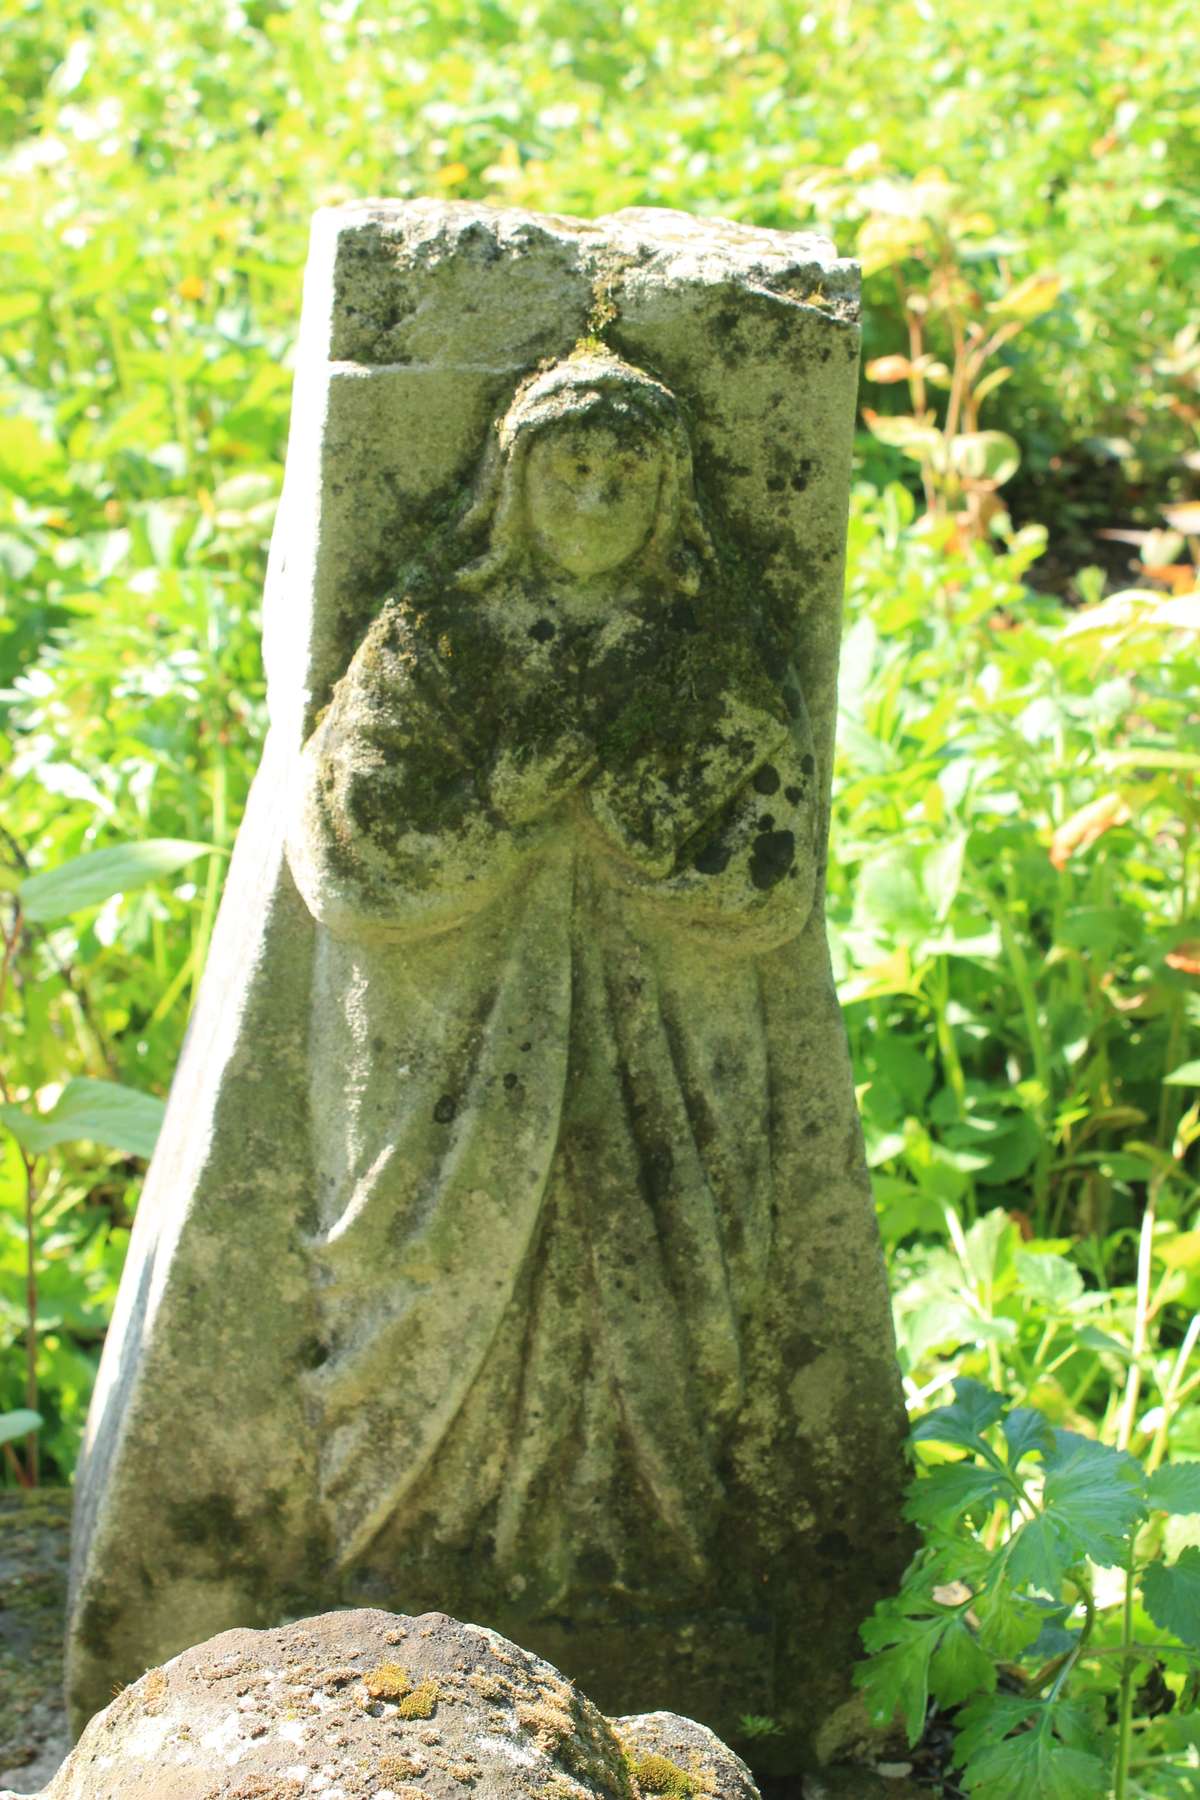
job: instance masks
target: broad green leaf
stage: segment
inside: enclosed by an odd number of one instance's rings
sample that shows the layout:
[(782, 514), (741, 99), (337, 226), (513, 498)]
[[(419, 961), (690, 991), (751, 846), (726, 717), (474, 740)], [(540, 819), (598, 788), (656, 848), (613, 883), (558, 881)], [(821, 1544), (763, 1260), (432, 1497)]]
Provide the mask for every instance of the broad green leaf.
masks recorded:
[(1183, 1643), (1200, 1649), (1200, 1545), (1184, 1548), (1174, 1565), (1155, 1561), (1143, 1571), (1141, 1578), (1142, 1597), (1147, 1613), (1160, 1629), (1170, 1632)]
[(960, 888), (967, 842), (967, 833), (953, 833), (942, 843), (933, 847), (925, 856), (921, 873), (921, 883), (927, 900), (939, 925), (946, 920)]
[(985, 1447), (984, 1433), (1001, 1418), (1005, 1406), (1001, 1397), (972, 1379), (963, 1377), (954, 1382), (954, 1401), (952, 1405), (937, 1409), (919, 1420), (910, 1435), (912, 1442), (928, 1441), (961, 1446), (976, 1452)]
[(1200, 1086), (1200, 1060), (1194, 1060), (1181, 1065), (1163, 1078), (1165, 1085)]
[(880, 415), (864, 408), (864, 417), (872, 433), (882, 442), (919, 461), (935, 457), (943, 445), (943, 435), (936, 426), (923, 423), (908, 415)]
[(1026, 322), (1049, 310), (1055, 305), (1062, 287), (1062, 278), (1056, 273), (1039, 272), (1029, 276), (1013, 285), (997, 300), (991, 303), (988, 310), (1000, 318)]
[(950, 446), (952, 466), (964, 480), (983, 482), (998, 487), (1010, 480), (1020, 466), (1020, 450), (1015, 440), (1006, 433), (997, 430), (961, 434), (953, 440)]
[(66, 1141), (88, 1140), (128, 1154), (149, 1158), (153, 1151), (166, 1107), (163, 1101), (152, 1095), (112, 1082), (81, 1077), (68, 1082), (53, 1107), (44, 1114), (33, 1113), (13, 1104), (0, 1106), (0, 1118), (26, 1150), (39, 1155)]
[(1036, 1254), (1020, 1250), (1015, 1258), (1018, 1281), (1023, 1292), (1041, 1306), (1057, 1310), (1069, 1307), (1084, 1291), (1083, 1277), (1077, 1267), (1066, 1258), (1053, 1253)]
[(1161, 1467), (1148, 1480), (1146, 1486), (1146, 1498), (1151, 1509), (1178, 1514), (1200, 1514), (1200, 1461), (1189, 1463), (1175, 1463)]
[(39, 1429), (44, 1421), (40, 1413), (27, 1409), (18, 1409), (0, 1415), (0, 1444), (11, 1442)]
[(858, 878), (854, 910), (856, 923), (871, 929), (884, 944), (916, 942), (928, 934), (935, 922), (932, 910), (922, 888), (920, 858), (904, 845), (893, 845), (877, 852), (863, 865)]
[[(974, 1223), (966, 1234), (967, 1259), (971, 1274), (980, 1284), (994, 1284), (1009, 1267), (1018, 1236), (1017, 1227), (1002, 1207), (994, 1207)], [(981, 1160), (986, 1168), (989, 1159), (986, 1151)]]
[(175, 872), (198, 857), (218, 853), (215, 845), (174, 839), (152, 839), (85, 853), (53, 869), (29, 877), (20, 885), (19, 896), (25, 917), (34, 922), (50, 922), (161, 877)]

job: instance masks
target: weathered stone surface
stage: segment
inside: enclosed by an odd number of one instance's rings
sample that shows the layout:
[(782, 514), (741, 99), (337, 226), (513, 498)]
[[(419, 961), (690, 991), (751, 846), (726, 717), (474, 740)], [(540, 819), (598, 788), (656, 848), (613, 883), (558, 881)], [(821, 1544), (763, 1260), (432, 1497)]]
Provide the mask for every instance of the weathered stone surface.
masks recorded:
[(359, 1603), (475, 1616), (549, 1656), (611, 1711), (670, 1706), (734, 1735), (743, 1712), (775, 1717), (772, 1759), (795, 1768), (844, 1698), (858, 1621), (899, 1572), (903, 1426), (888, 1307), (822, 913), (842, 555), (856, 366), (855, 275), (822, 241), (649, 211), (588, 224), (460, 205), (378, 203), (320, 217), (308, 272), (291, 446), (266, 598), (272, 732), (238, 846), (201, 999), (144, 1199), (92, 1415), (79, 1493), (69, 1680), (77, 1719), (143, 1668), (220, 1629)]
[(552, 1666), (492, 1632), (433, 1613), (414, 1618), (375, 1611), (336, 1612), (268, 1631), (232, 1630), (143, 1675), (96, 1717), (40, 1800), (299, 1800), (318, 1793), (325, 1800), (511, 1800), (758, 1800), (758, 1790), (740, 1761), (705, 1728), (667, 1713), (610, 1722)]

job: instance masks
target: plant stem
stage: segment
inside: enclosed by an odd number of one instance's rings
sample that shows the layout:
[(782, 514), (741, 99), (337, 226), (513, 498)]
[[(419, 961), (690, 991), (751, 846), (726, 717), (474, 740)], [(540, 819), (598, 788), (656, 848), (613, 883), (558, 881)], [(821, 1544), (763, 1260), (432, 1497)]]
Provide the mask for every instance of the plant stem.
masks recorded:
[(1153, 1236), (1158, 1194), (1163, 1178), (1157, 1174), (1150, 1183), (1139, 1243), (1137, 1286), (1130, 1364), (1117, 1434), (1116, 1448), (1121, 1451), (1128, 1450), (1134, 1429), (1141, 1386), (1141, 1359), (1145, 1353), (1148, 1318)]
[[(24, 1216), (26, 1263), (25, 1297), (26, 1301), (26, 1359), (25, 1404), (31, 1412), (38, 1411), (38, 1277), (36, 1251), (35, 1210), (37, 1193), (35, 1179), (35, 1160), (22, 1148), (21, 1152), (26, 1178)], [(26, 1464), (30, 1487), (36, 1487), (39, 1479), (39, 1450), (36, 1430), (29, 1433), (26, 1439)]]
[(1036, 1118), (1039, 1140), (1033, 1178), (1033, 1196), (1037, 1231), (1044, 1235), (1047, 1228), (1047, 1207), (1053, 1151), (1049, 1122), (1053, 1091), (1053, 1074), (1050, 1054), (1040, 1018), (1034, 977), (1023, 947), (1013, 925), (1009, 906), (1012, 900), (1010, 871), (1006, 871), (1009, 904), (1001, 903), (982, 885), (978, 895), (998, 930), (1019, 999), (1027, 1033), (1035, 1077), (1041, 1090)]
[(1124, 1602), (1121, 1647), (1124, 1653), (1121, 1668), (1119, 1685), (1117, 1754), (1114, 1775), (1114, 1800), (1127, 1800), (1130, 1759), (1132, 1742), (1133, 1704), (1133, 1677), (1138, 1659), (1134, 1650), (1134, 1548), (1131, 1540), (1126, 1566), (1126, 1586)]
[(1200, 1336), (1200, 1312), (1192, 1317), (1176, 1357), (1163, 1397), (1160, 1421), (1145, 1461), (1146, 1472), (1151, 1475), (1161, 1464), (1167, 1451), (1170, 1424), (1181, 1398), (1180, 1389), (1184, 1371)]

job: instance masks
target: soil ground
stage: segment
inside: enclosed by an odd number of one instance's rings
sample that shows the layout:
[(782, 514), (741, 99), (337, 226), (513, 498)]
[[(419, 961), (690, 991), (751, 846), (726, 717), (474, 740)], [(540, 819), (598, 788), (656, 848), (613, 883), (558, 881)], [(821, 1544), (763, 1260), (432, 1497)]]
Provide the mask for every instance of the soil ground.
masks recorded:
[(0, 1796), (7, 1787), (33, 1793), (51, 1777), (69, 1748), (62, 1698), (62, 1640), (65, 1609), (71, 1503), (70, 1493), (60, 1490), (0, 1492)]

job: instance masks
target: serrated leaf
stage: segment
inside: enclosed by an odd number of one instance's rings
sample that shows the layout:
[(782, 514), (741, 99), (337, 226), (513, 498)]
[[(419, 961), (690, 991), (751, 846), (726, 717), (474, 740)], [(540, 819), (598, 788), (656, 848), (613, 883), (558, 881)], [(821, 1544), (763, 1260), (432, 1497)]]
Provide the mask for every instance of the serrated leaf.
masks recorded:
[(964, 1618), (960, 1616), (945, 1631), (930, 1661), (929, 1674), (929, 1689), (942, 1708), (954, 1708), (976, 1693), (993, 1691), (998, 1683), (995, 1661), (980, 1644)]
[(979, 1621), (979, 1642), (995, 1659), (1009, 1661), (1015, 1659), (1039, 1638), (1044, 1626), (1045, 1608), (1035, 1600), (1016, 1594), (1008, 1583), (1000, 1582), (989, 1592), (977, 1597), (973, 1609)]
[(43, 1422), (42, 1416), (35, 1411), (28, 1409), (19, 1409), (0, 1414), (0, 1444), (9, 1443), (39, 1429)]
[(152, 839), (137, 843), (123, 844), (78, 856), (55, 868), (26, 878), (18, 891), (25, 918), (40, 923), (53, 921), (175, 872), (198, 857), (216, 853), (216, 845), (175, 839)]
[(994, 1468), (971, 1461), (963, 1461), (937, 1467), (913, 1483), (904, 1507), (905, 1516), (913, 1522), (946, 1528), (965, 1518), (979, 1523), (990, 1514), (1001, 1497), (1011, 1495), (1011, 1486)]
[(870, 1653), (867, 1660), (856, 1667), (853, 1681), (862, 1693), (873, 1720), (880, 1725), (889, 1725), (898, 1713), (902, 1716), (910, 1746), (920, 1740), (924, 1727), (930, 1691), (930, 1663), (943, 1638), (959, 1617), (956, 1608), (942, 1606), (923, 1593), (904, 1591), (896, 1598), (877, 1605), (871, 1617), (860, 1628), (860, 1637)]
[(1110, 1793), (1105, 1762), (1081, 1745), (1091, 1738), (1085, 1721), (1069, 1703), (1033, 1702), (1023, 1696), (998, 1693), (970, 1704), (960, 1715), (953, 1762), (963, 1768), (963, 1782), (974, 1800), (1013, 1800), (1017, 1795), (1034, 1800), (1088, 1800)]
[(964, 1782), (973, 1800), (1014, 1800), (1015, 1795), (1038, 1800), (1094, 1800), (1111, 1792), (1106, 1763), (1090, 1752), (1070, 1748), (1043, 1732), (1027, 1731), (981, 1751), (963, 1770)]
[(68, 1081), (55, 1105), (44, 1114), (32, 1113), (14, 1104), (0, 1105), (0, 1119), (25, 1149), (38, 1156), (61, 1143), (84, 1139), (132, 1155), (149, 1158), (155, 1146), (165, 1110), (164, 1102), (152, 1095), (111, 1082), (81, 1077)]
[(1146, 1496), (1149, 1508), (1176, 1514), (1200, 1514), (1200, 1462), (1188, 1463), (1176, 1463), (1159, 1468), (1146, 1482)]
[(1004, 1420), (1003, 1431), (1007, 1446), (1010, 1466), (1015, 1469), (1025, 1456), (1036, 1452), (1045, 1457), (1052, 1453), (1054, 1448), (1053, 1430), (1044, 1416), (1035, 1409), (1022, 1407), (1012, 1409)]
[(1053, 1449), (1046, 1455), (1042, 1506), (1036, 1517), (1018, 1528), (1005, 1551), (1009, 1578), (1020, 1586), (1029, 1585), (1053, 1594), (1067, 1571), (1086, 1556), (1101, 1566), (1116, 1566), (1125, 1560), (1130, 1532), (1144, 1514), (1143, 1471), (1135, 1459), (1076, 1434), (1055, 1429)]
[(1116, 1562), (1122, 1560), (1129, 1532), (1145, 1513), (1141, 1493), (1145, 1473), (1135, 1458), (1073, 1432), (1054, 1429), (1054, 1449), (1045, 1461), (1044, 1506), (1059, 1513), (1068, 1529), (1075, 1534), (1093, 1560), (1102, 1563), (1105, 1550), (1112, 1553)]
[(954, 1383), (954, 1403), (925, 1415), (910, 1432), (911, 1442), (929, 1441), (960, 1446), (977, 1452), (986, 1446), (983, 1434), (1001, 1418), (1005, 1405), (1001, 1397), (978, 1382), (964, 1376)]
[(1141, 1577), (1142, 1598), (1147, 1612), (1155, 1624), (1189, 1646), (1200, 1648), (1200, 1546), (1193, 1545), (1184, 1549), (1174, 1564), (1155, 1562), (1145, 1569)]

